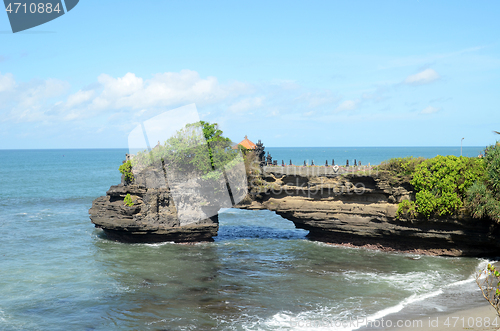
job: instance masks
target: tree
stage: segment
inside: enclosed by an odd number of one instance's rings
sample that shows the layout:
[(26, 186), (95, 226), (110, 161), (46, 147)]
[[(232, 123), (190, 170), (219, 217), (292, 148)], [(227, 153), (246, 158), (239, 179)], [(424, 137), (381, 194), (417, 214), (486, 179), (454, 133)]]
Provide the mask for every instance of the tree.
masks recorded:
[(222, 136), (223, 132), (224, 131), (220, 130), (217, 123), (212, 124), (204, 121), (200, 121), (200, 122), (189, 124), (185, 127), (190, 127), (194, 128), (201, 127), (203, 134), (207, 144), (211, 167), (214, 169), (217, 167), (222, 166), (228, 161), (236, 154), (229, 150), (232, 143), (230, 139)]
[(455, 213), (461, 208), (468, 189), (478, 179), (484, 174), (484, 163), (482, 159), (474, 158), (457, 157), (452, 155), (448, 156), (439, 156), (426, 160), (417, 165), (410, 183), (414, 186), (416, 194), (416, 209), (418, 213), (426, 218), (434, 216), (440, 216), (451, 215)]
[(231, 139), (222, 136), (223, 132), (219, 128), (217, 123), (210, 123), (203, 121), (188, 124), (183, 128), (178, 131), (161, 145), (157, 146), (150, 151), (139, 152), (132, 160), (132, 166), (138, 171), (151, 166), (163, 166), (175, 170), (177, 174), (196, 175), (205, 175), (216, 169), (221, 169), (233, 160), (238, 155), (238, 151), (231, 149)]
[(483, 218), (487, 217), (495, 221), (500, 223), (500, 145), (498, 144), (487, 147), (484, 152), (484, 159), (486, 168), (483, 177), (478, 180), (468, 189), (467, 194), (466, 205), (474, 218)]
[(128, 161), (124, 162), (119, 168), (120, 174), (121, 172), (124, 176), (125, 181), (126, 183), (130, 183), (134, 181), (134, 176), (132, 172), (132, 165), (129, 159)]
[(496, 270), (496, 267), (490, 264), (488, 264), (487, 268), (477, 273), (475, 278), (476, 282), (480, 289), (484, 298), (485, 298), (496, 311), (498, 316), (500, 316), (500, 272)]

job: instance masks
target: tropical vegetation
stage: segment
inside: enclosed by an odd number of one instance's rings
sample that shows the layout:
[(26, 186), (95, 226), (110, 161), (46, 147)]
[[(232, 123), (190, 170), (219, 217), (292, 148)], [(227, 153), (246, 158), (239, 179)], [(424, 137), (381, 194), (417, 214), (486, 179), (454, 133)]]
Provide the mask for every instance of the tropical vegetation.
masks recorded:
[(121, 172), (124, 176), (125, 181), (128, 183), (133, 182), (134, 178), (134, 176), (132, 172), (132, 165), (130, 160), (129, 160), (125, 162), (119, 167), (120, 174)]
[(487, 217), (497, 222), (500, 222), (500, 145), (496, 144), (487, 148), (484, 153), (485, 169), (484, 176), (473, 184), (467, 192), (466, 206), (470, 211), (473, 217), (478, 218), (482, 218)]
[(130, 194), (127, 194), (124, 199), (124, 203), (125, 205), (130, 207), (134, 205), (133, 199), (132, 198)]
[(405, 200), (399, 203), (397, 214), (397, 218), (421, 218), (425, 219), (453, 215), (461, 212), (470, 214), (473, 218), (487, 218), (500, 223), (500, 143), (485, 148), (483, 158), (475, 157), (437, 156), (431, 159), (415, 158), (411, 157), (392, 159), (381, 164), (379, 170), (388, 171), (393, 177), (410, 182), (414, 189), (414, 200)]
[(145, 150), (136, 154), (131, 160), (124, 163), (120, 168), (120, 172), (125, 175), (125, 179), (128, 183), (134, 180), (132, 169), (137, 173), (148, 167), (159, 167), (172, 170), (179, 175), (192, 175), (205, 176), (208, 178), (221, 175), (222, 171), (217, 171), (242, 161), (241, 155), (237, 150), (231, 148), (232, 143), (230, 139), (221, 135), (224, 133), (219, 128), (217, 123), (210, 123), (203, 121), (188, 124), (163, 143), (156, 146), (150, 151)]

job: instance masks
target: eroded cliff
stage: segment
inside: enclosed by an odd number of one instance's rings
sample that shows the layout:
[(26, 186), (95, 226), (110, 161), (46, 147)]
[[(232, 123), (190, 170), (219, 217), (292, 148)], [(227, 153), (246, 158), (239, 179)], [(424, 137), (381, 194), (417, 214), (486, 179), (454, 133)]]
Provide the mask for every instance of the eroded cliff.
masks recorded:
[[(369, 167), (350, 172), (338, 173), (331, 167), (288, 167), (272, 166), (253, 173), (248, 178), (248, 196), (235, 208), (250, 209), (268, 209), (293, 222), (297, 228), (308, 230), (310, 239), (337, 244), (371, 247), (388, 250), (398, 250), (429, 254), (460, 256), (496, 256), (500, 255), (499, 230), (491, 221), (473, 219), (464, 213), (451, 217), (427, 220), (398, 218), (396, 214), (400, 200), (414, 200), (413, 188), (407, 179), (396, 177), (387, 172), (378, 172)], [(160, 185), (162, 173), (153, 169), (136, 178), (133, 184), (128, 184), (124, 181), (119, 185), (111, 187), (105, 196), (96, 199), (89, 212), (92, 222), (98, 227), (104, 229), (110, 238), (133, 242), (156, 242), (160, 241), (191, 242), (212, 240), (218, 230), (218, 207), (209, 204), (197, 194), (191, 194), (197, 189), (195, 181), (189, 189), (183, 188), (184, 196), (178, 205), (193, 206), (206, 210), (207, 217), (186, 225), (179, 222), (178, 211), (172, 198), (172, 185)], [(131, 195), (135, 205), (129, 207), (124, 205), (124, 196)]]
[[(158, 167), (143, 172), (135, 177), (134, 183), (127, 183), (123, 175), (121, 184), (111, 187), (104, 196), (95, 199), (89, 212), (92, 223), (98, 228), (102, 228), (110, 239), (128, 242), (162, 242), (166, 241), (181, 242), (190, 242), (211, 241), (213, 236), (217, 236), (218, 226), (218, 211), (206, 203), (199, 194), (190, 194), (198, 188), (196, 182), (191, 182), (188, 187), (184, 186), (182, 190), (176, 190), (185, 194), (180, 198), (179, 207), (186, 206), (198, 206), (197, 215), (204, 212), (207, 217), (201, 217), (187, 224), (181, 224), (178, 211), (172, 195), (172, 189), (175, 189), (175, 184), (167, 185), (162, 167)], [(125, 206), (124, 199), (129, 193), (134, 206)]]
[(248, 199), (237, 207), (247, 209), (268, 209), (293, 222), (297, 228), (309, 230), (309, 238), (330, 243), (372, 247), (389, 250), (399, 250), (438, 255), (469, 256), (494, 256), (500, 253), (500, 245), (497, 240), (499, 234), (496, 226), (492, 225), (491, 221), (473, 219), (464, 213), (451, 217), (425, 220), (398, 218), (396, 214), (400, 200), (414, 200), (413, 188), (407, 180), (395, 177), (388, 172), (362, 171), (339, 175), (320, 167), (303, 168), (293, 167), (266, 167), (261, 175), (252, 179), (254, 183)]

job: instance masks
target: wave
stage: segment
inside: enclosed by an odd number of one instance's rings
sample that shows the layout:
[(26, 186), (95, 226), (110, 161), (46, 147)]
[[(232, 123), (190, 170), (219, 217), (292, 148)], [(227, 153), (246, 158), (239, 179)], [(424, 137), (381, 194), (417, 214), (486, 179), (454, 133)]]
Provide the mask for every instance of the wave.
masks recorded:
[(141, 244), (141, 243), (135, 245), (142, 245), (150, 247), (160, 247), (165, 245), (174, 244), (176, 243), (172, 241), (166, 241), (168, 242), (151, 243), (145, 243)]
[[(475, 281), (475, 273), (472, 273), (467, 279), (453, 282), (445, 285), (441, 288), (431, 292), (418, 295), (414, 294), (407, 298), (402, 301), (396, 305), (379, 311), (367, 317), (367, 321), (374, 321), (379, 320), (388, 315), (400, 312), (404, 307), (412, 303), (426, 300), (444, 293), (444, 289), (466, 285)], [(479, 261), (478, 265), (476, 266), (476, 270), (480, 270), (485, 268), (488, 263), (493, 263), (496, 261), (484, 260), (484, 259)], [(365, 325), (360, 325), (359, 327), (349, 330), (355, 330), (361, 327), (366, 325), (366, 322)]]
[[(464, 285), (471, 284), (475, 281), (475, 272), (466, 279), (460, 280), (444, 285), (439, 288), (423, 293), (415, 293), (405, 298), (395, 305), (380, 310), (369, 315), (358, 314), (358, 316), (354, 316), (352, 312), (332, 313), (335, 311), (340, 311), (343, 307), (324, 307), (295, 314), (289, 311), (284, 311), (277, 313), (266, 319), (261, 319), (257, 324), (255, 318), (249, 323), (242, 327), (246, 330), (299, 330), (303, 331), (312, 330), (349, 331), (356, 330), (365, 326), (375, 326), (380, 321), (387, 316), (401, 312), (408, 305), (423, 301), (440, 296), (450, 289), (457, 287), (462, 291)], [(422, 284), (423, 279), (428, 280), (429, 274), (421, 272), (411, 273), (407, 275), (382, 275), (368, 272), (360, 273), (348, 272), (343, 273), (347, 279), (356, 277), (359, 280), (367, 280), (371, 279), (377, 282), (387, 282), (392, 283), (397, 279), (402, 281), (397, 284), (399, 286), (409, 286), (413, 291), (417, 291), (416, 283)], [(488, 263), (496, 262), (482, 259), (476, 266), (476, 270), (484, 269)], [(445, 278), (437, 272), (432, 275), (433, 283), (442, 281)]]
[(294, 314), (290, 312), (281, 312), (274, 315), (270, 318), (263, 321), (257, 329), (254, 322), (252, 326), (246, 326), (244, 330), (295, 330), (306, 331), (311, 330), (348, 331), (352, 331), (368, 325), (372, 325), (386, 316), (400, 312), (406, 306), (410, 304), (428, 299), (442, 294), (443, 290), (440, 289), (432, 292), (418, 295), (414, 294), (395, 305), (381, 310), (373, 314), (366, 316), (361, 315), (357, 316), (350, 316), (344, 313), (332, 315), (331, 308), (324, 308), (314, 311), (302, 312), (298, 314)]

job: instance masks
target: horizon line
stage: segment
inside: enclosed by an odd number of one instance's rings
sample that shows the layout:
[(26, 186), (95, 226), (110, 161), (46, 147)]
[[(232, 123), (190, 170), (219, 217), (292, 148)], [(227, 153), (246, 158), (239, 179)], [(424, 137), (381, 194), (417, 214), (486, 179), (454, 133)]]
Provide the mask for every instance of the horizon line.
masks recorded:
[[(450, 146), (446, 146), (442, 145), (443, 146), (263, 146), (266, 148), (460, 148), (460, 146), (454, 145)], [(103, 150), (130, 149), (127, 147), (90, 147), (74, 148), (70, 147), (68, 148), (0, 148), (0, 151), (15, 150)], [(481, 148), (484, 146), (461, 146), (464, 148)]]

